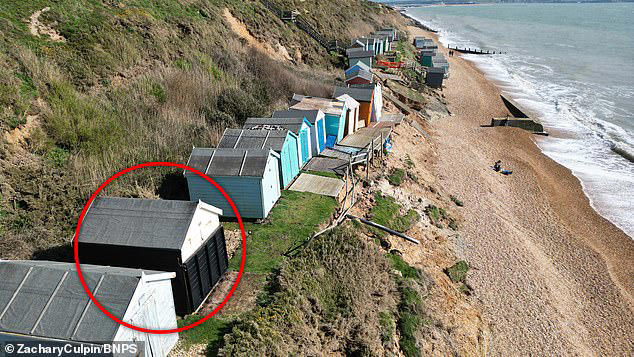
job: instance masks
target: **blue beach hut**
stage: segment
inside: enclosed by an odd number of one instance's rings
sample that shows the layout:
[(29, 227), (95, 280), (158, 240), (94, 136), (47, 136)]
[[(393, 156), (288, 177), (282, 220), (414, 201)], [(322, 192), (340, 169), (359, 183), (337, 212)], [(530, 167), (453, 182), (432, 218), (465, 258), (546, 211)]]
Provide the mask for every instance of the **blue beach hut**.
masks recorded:
[(273, 112), (273, 118), (295, 118), (299, 116), (307, 119), (312, 124), (311, 131), (311, 142), (312, 156), (317, 156), (325, 149), (326, 135), (325, 114), (320, 110), (302, 110), (288, 109), (290, 110), (278, 111)]
[(298, 151), (299, 143), (299, 139), (296, 134), (286, 129), (278, 130), (271, 130), (231, 129), (226, 129), (218, 145), (218, 148), (262, 149), (270, 149), (279, 154), (280, 158), (279, 172), (280, 176), (280, 187), (283, 189), (289, 186), (292, 181), (299, 173), (300, 168)]
[(248, 118), (243, 126), (243, 129), (268, 130), (281, 130), (285, 129), (295, 133), (299, 140), (298, 145), (298, 155), (300, 168), (304, 166), (313, 156), (311, 138), (311, 132), (312, 124), (305, 117), (297, 115), (299, 116), (296, 118)]
[(370, 67), (368, 66), (362, 62), (359, 62), (357, 63), (346, 70), (345, 71), (345, 75), (347, 76), (351, 74), (360, 70), (370, 71)]
[(294, 98), (299, 99), (299, 102), (293, 105), (290, 109), (301, 110), (321, 110), (325, 115), (326, 147), (331, 147), (343, 139), (345, 130), (346, 120), (346, 103), (339, 100), (324, 98), (304, 96), (295, 95)]
[[(194, 148), (186, 165), (205, 173), (219, 184), (231, 198), (243, 218), (260, 219), (266, 218), (270, 211), (281, 195), (279, 171), (280, 155), (269, 149)], [(221, 209), (224, 217), (236, 217), (233, 209), (223, 195), (210, 183), (203, 178), (186, 170), (184, 174), (188, 184), (190, 198), (193, 202), (200, 200)]]

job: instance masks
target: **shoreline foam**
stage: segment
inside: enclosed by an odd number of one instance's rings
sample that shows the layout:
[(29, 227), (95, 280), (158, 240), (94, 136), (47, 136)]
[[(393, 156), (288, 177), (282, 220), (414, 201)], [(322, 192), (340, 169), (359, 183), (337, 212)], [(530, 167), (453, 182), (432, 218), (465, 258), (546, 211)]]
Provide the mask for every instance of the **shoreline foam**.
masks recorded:
[[(461, 56), (469, 61), (502, 91), (506, 91), (526, 109), (537, 114), (536, 116), (551, 135), (549, 138), (534, 140), (542, 153), (571, 170), (572, 174), (580, 180), (584, 193), (597, 213), (610, 221), (634, 240), (634, 224), (631, 211), (632, 207), (630, 200), (621, 196), (628, 186), (634, 184), (631, 179), (632, 174), (626, 166), (631, 164), (632, 160), (627, 155), (628, 151), (632, 155), (632, 150), (622, 150), (630, 146), (624, 143), (615, 143), (613, 139), (601, 138), (588, 139), (593, 135), (608, 135), (594, 132), (588, 128), (579, 131), (574, 112), (567, 114), (570, 120), (564, 121), (558, 120), (556, 126), (553, 118), (558, 118), (561, 113), (549, 113), (551, 109), (538, 98), (510, 81), (511, 77), (502, 62), (488, 61), (476, 55)], [(430, 23), (416, 17), (409, 8), (402, 14), (426, 27), (434, 27)], [(439, 41), (445, 46), (451, 41), (444, 32), (440, 31), (437, 35)], [(458, 42), (470, 42), (453, 33)], [(620, 160), (629, 160), (625, 165)], [(605, 122), (599, 125), (613, 125)], [(603, 145), (602, 141), (606, 141), (610, 143)], [(621, 150), (614, 150), (615, 146)], [(601, 165), (602, 169), (595, 166)]]

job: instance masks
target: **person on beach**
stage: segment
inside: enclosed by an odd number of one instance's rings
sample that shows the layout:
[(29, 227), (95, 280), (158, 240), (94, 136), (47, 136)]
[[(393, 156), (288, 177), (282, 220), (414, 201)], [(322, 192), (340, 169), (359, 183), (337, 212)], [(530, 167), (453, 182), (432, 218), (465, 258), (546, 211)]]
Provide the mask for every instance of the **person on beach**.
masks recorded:
[(496, 172), (500, 172), (501, 168), (501, 160), (499, 160), (494, 163), (493, 168)]

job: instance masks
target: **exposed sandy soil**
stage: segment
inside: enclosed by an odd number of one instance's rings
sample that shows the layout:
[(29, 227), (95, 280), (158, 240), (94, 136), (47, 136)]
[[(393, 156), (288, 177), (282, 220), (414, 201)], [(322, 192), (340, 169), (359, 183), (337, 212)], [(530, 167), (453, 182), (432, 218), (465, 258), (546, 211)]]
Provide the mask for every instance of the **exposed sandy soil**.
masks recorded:
[[(450, 56), (451, 75), (443, 92), (454, 115), (438, 121), (432, 126), (437, 145), (437, 154), (433, 167), (441, 185), (464, 201), (464, 234), (467, 258), (474, 269), (468, 281), (484, 304), (488, 316), (493, 323), (490, 355), (611, 355), (630, 356), (634, 351), (634, 277), (631, 271), (634, 260), (634, 242), (620, 230), (599, 215), (591, 208), (578, 180), (567, 170), (542, 154), (533, 141), (540, 139), (519, 129), (479, 127), (489, 123), (493, 116), (505, 116), (506, 112), (496, 87), (467, 61)], [(507, 177), (493, 171), (490, 167), (498, 159), (514, 173)], [(416, 35), (432, 35), (416, 28), (409, 28)]]
[(231, 30), (237, 34), (241, 38), (245, 40), (248, 44), (269, 55), (271, 58), (284, 61), (291, 61), (292, 59), (285, 47), (278, 43), (276, 49), (270, 44), (266, 42), (260, 42), (251, 34), (245, 25), (232, 15), (229, 9), (225, 7), (223, 14), (223, 16), (227, 22)]
[(41, 22), (40, 22), (39, 18), (42, 13), (50, 10), (50, 7), (46, 7), (41, 10), (35, 12), (30, 16), (28, 25), (30, 33), (35, 36), (47, 35), (52, 41), (59, 42), (64, 42), (67, 40), (62, 36), (54, 29), (50, 27), (45, 25)]

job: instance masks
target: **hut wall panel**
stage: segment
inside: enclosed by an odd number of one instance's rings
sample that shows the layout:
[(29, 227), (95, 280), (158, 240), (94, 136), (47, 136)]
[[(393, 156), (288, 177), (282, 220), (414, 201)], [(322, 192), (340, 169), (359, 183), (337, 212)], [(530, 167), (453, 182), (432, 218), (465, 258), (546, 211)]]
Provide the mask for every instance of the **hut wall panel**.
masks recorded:
[[(262, 179), (257, 177), (233, 176), (214, 176), (213, 178), (225, 191), (230, 196), (237, 208), (243, 218), (266, 218), (263, 216), (262, 187)], [(233, 209), (223, 195), (212, 185), (209, 182), (198, 176), (187, 175), (186, 178), (188, 183), (190, 198), (192, 200), (200, 200), (223, 210), (223, 216), (228, 217), (236, 217)]]
[(281, 163), (279, 159), (273, 156), (270, 156), (267, 162), (266, 168), (261, 183), (262, 187), (261, 194), (262, 210), (259, 217), (254, 218), (263, 218), (267, 217), (270, 211), (281, 195), (281, 191), (279, 181), (281, 179), (277, 168)]

